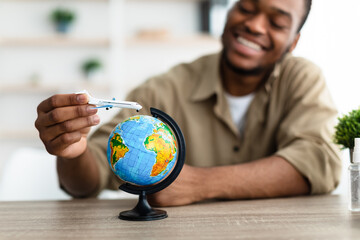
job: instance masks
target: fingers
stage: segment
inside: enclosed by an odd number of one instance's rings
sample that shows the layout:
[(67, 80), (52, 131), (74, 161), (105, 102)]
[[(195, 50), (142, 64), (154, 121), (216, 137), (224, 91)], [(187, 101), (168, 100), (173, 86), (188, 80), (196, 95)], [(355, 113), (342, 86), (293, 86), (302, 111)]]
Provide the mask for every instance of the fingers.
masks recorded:
[(96, 115), (97, 111), (92, 105), (88, 105), (87, 95), (83, 94), (58, 94), (47, 99), (40, 103), (37, 109), (38, 116), (35, 122), (35, 126), (39, 132), (40, 138), (43, 142), (48, 152), (55, 155), (63, 157), (75, 157), (82, 153), (86, 147), (86, 137), (91, 127), (100, 123), (100, 118)]
[(39, 104), (37, 109), (38, 113), (44, 112), (46, 113), (54, 109), (61, 107), (85, 104), (87, 104), (88, 100), (87, 95), (83, 94), (57, 94), (45, 100)]
[(93, 115), (91, 116), (78, 118), (71, 120), (65, 121), (58, 124), (53, 125), (47, 128), (46, 133), (47, 131), (47, 136), (39, 136), (42, 140), (47, 142), (52, 140), (63, 134), (78, 131), (82, 133), (87, 133), (90, 129), (90, 127), (97, 125), (100, 123), (100, 119), (98, 115)]
[(62, 152), (71, 145), (80, 141), (82, 137), (82, 134), (78, 131), (70, 133), (65, 133), (50, 141), (46, 142), (44, 142), (45, 144), (46, 149), (49, 153), (57, 156), (61, 156), (63, 155)]
[(94, 107), (90, 105), (79, 105), (75, 106), (70, 106), (53, 109), (53, 110), (46, 113), (40, 113), (37, 120), (35, 124), (42, 125), (40, 126), (47, 127), (73, 119), (85, 117), (93, 115), (97, 113), (97, 109), (94, 109)]

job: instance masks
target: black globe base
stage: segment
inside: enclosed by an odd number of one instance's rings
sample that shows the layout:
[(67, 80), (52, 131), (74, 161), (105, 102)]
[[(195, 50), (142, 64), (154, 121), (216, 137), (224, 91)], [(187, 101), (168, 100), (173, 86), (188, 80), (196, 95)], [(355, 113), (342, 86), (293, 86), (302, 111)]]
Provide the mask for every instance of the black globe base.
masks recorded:
[(119, 218), (123, 220), (136, 221), (147, 221), (158, 220), (162, 219), (167, 218), (168, 215), (167, 215), (166, 211), (155, 209), (152, 208), (149, 204), (147, 200), (145, 191), (142, 191), (139, 195), (139, 200), (135, 208), (131, 209), (133, 210), (124, 211), (119, 214)]

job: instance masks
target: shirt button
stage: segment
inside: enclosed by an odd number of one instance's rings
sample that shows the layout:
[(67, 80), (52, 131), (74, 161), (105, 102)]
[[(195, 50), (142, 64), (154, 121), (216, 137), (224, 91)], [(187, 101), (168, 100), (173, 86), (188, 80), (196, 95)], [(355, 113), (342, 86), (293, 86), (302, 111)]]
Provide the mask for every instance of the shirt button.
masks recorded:
[(234, 146), (233, 149), (234, 152), (238, 152), (240, 150), (239, 146)]

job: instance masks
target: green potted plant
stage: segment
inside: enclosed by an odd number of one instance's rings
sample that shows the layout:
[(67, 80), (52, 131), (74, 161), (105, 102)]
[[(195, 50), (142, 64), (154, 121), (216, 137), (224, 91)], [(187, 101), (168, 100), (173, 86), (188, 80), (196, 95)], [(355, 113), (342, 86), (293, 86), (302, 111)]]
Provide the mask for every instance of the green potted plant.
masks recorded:
[(67, 33), (69, 29), (69, 28), (76, 18), (76, 16), (74, 12), (69, 9), (59, 7), (55, 9), (54, 9), (52, 13), (51, 14), (51, 19), (54, 24), (55, 24), (56, 30), (57, 32), (62, 33)]
[(98, 75), (101, 71), (102, 67), (103, 67), (101, 62), (100, 60), (95, 58), (93, 58), (86, 60), (82, 65), (82, 70), (88, 80), (90, 80), (97, 77), (95, 76)]
[(356, 110), (354, 110), (343, 116), (338, 118), (338, 123), (335, 127), (336, 132), (335, 130), (334, 141), (335, 143), (341, 145), (343, 150), (344, 149), (348, 148), (350, 151), (350, 159), (352, 163), (352, 154), (354, 146), (354, 139), (360, 137), (360, 108)]

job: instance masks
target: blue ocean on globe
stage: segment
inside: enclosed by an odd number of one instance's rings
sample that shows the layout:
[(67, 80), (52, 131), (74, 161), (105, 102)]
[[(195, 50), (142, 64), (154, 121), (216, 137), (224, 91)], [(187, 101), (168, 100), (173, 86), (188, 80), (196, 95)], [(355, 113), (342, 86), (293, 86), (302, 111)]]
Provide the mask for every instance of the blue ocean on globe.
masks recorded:
[(172, 170), (177, 159), (177, 147), (175, 138), (168, 126), (158, 119), (150, 116), (140, 115), (131, 117), (117, 125), (111, 133), (109, 137), (107, 155), (109, 164), (113, 172), (122, 180), (129, 183), (142, 186), (155, 184), (163, 180)]

